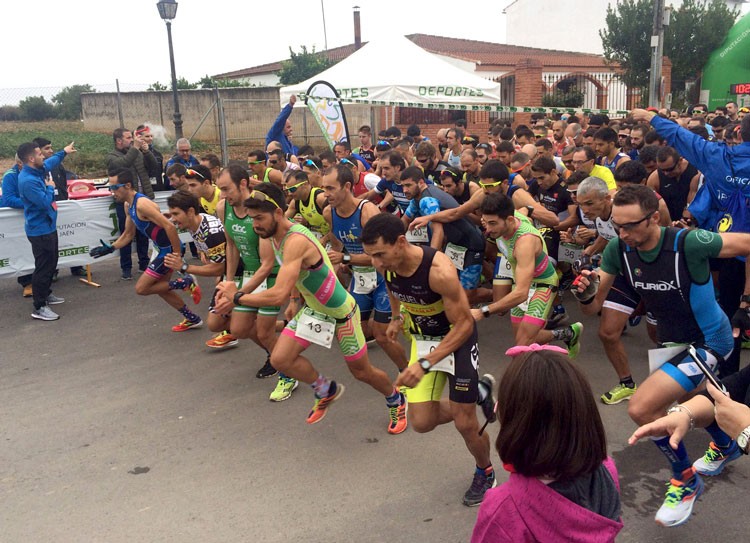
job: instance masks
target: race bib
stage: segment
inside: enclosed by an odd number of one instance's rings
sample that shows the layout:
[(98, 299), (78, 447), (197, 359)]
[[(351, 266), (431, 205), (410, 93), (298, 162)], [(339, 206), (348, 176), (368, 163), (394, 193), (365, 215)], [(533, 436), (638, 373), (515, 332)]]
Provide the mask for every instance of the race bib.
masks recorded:
[(583, 248), (578, 245), (567, 243), (562, 243), (562, 241), (559, 245), (558, 256), (558, 261), (563, 262), (571, 263), (572, 264), (581, 259), (583, 254)]
[[(255, 272), (248, 271), (244, 271), (242, 278), (235, 278), (235, 283), (239, 289), (248, 282), (253, 276)], [(267, 278), (251, 293), (253, 294), (262, 292), (268, 289), (267, 284)]]
[(528, 311), (528, 307), (530, 302), (532, 298), (535, 293), (535, 288), (531, 287), (529, 289), (528, 296), (525, 302), (522, 303), (517, 306), (521, 311), (526, 312)]
[(445, 250), (445, 253), (449, 258), (454, 265), (459, 271), (464, 269), (467, 248), (456, 245), (452, 243), (448, 243)]
[(426, 226), (422, 226), (424, 227), (415, 228), (412, 230), (407, 230), (406, 236), (406, 240), (412, 243), (429, 243), (429, 236), (428, 231)]
[(497, 265), (497, 279), (513, 279), (513, 273), (512, 266), (508, 259), (504, 255), (500, 254), (497, 257), (499, 261)]
[(373, 267), (353, 267), (353, 292), (357, 294), (370, 294), (377, 286), (378, 279), (377, 277), (377, 273)]
[(305, 308), (300, 316), (297, 320), (297, 325), (295, 335), (300, 338), (324, 347), (330, 349), (335, 333), (336, 321), (332, 318), (316, 312), (309, 308)]
[[(435, 338), (424, 336), (412, 335), (416, 343), (417, 357), (422, 358), (428, 355), (436, 349), (442, 338)], [(455, 358), (454, 353), (452, 353), (432, 366), (429, 371), (441, 371), (455, 376)]]

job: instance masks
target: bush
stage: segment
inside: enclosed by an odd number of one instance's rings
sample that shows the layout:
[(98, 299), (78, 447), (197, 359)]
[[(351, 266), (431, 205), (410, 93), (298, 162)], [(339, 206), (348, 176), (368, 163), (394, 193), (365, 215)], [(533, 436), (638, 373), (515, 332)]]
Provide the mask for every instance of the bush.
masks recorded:
[(55, 107), (42, 96), (32, 96), (26, 98), (19, 103), (19, 107), (21, 119), (27, 121), (40, 121), (55, 118), (56, 114)]
[(56, 106), (57, 117), (61, 119), (76, 120), (80, 120), (82, 114), (81, 93), (87, 92), (97, 92), (88, 83), (81, 85), (75, 85), (63, 88), (59, 93), (55, 95), (52, 99)]
[(4, 105), (6, 106), (0, 106), (0, 121), (16, 121), (20, 120), (21, 116), (20, 108), (17, 106)]
[(542, 107), (559, 107), (580, 108), (584, 103), (584, 94), (575, 87), (571, 87), (567, 92), (556, 90), (552, 93), (543, 95), (542, 100)]

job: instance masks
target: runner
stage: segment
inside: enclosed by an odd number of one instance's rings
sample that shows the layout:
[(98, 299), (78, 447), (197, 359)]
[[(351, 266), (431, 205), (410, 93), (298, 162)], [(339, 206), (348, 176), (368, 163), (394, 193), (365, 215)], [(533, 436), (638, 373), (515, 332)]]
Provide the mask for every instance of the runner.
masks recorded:
[[(716, 301), (710, 275), (709, 258), (727, 258), (750, 255), (750, 236), (739, 234), (716, 234), (702, 230), (688, 230), (659, 226), (658, 200), (653, 190), (643, 185), (629, 185), (620, 190), (614, 198), (611, 221), (620, 236), (607, 242), (599, 272), (583, 271), (578, 286), (574, 291), (585, 314), (596, 314), (602, 307), (618, 275), (622, 275), (628, 283), (643, 299), (646, 307), (657, 319), (657, 336), (662, 345), (671, 342), (683, 345), (660, 356), (665, 362), (642, 383), (631, 399), (628, 411), (632, 420), (641, 426), (660, 418), (670, 405), (698, 387), (704, 378), (684, 349), (686, 343), (695, 346), (699, 356), (714, 370), (720, 358), (728, 356), (733, 347), (732, 329), (728, 319)], [(741, 456), (736, 443), (714, 423), (706, 428), (714, 440), (704, 456), (691, 465), (684, 443), (675, 450), (669, 445), (669, 436), (652, 438), (670, 463), (674, 476), (669, 485), (664, 503), (656, 514), (655, 521), (665, 526), (678, 526), (688, 520), (696, 499), (703, 493), (703, 483), (698, 474), (718, 475), (727, 463)]]
[(188, 190), (200, 200), (200, 204), (204, 211), (211, 215), (216, 216), (216, 208), (220, 199), (220, 190), (213, 184), (210, 170), (204, 166), (200, 165), (186, 169), (185, 177), (187, 181)]
[(253, 175), (251, 182), (251, 186), (256, 186), (262, 183), (273, 183), (279, 187), (283, 187), (283, 172), (267, 166), (267, 156), (265, 152), (261, 150), (254, 150), (249, 152), (247, 162), (250, 170)]
[[(222, 296), (236, 306), (257, 307), (282, 304), (289, 300), (287, 315), (294, 315), (284, 330), (271, 354), (271, 365), (290, 376), (311, 385), (315, 393), (315, 403), (307, 418), (307, 424), (315, 424), (324, 418), (331, 403), (339, 399), (344, 391), (344, 386), (320, 374), (301, 353), (313, 342), (330, 348), (335, 336), (350, 370), (356, 379), (368, 384), (385, 396), (390, 418), (387, 432), (397, 434), (406, 429), (406, 399), (390, 382), (386, 374), (370, 364), (365, 339), (362, 332), (359, 309), (353, 298), (338, 281), (333, 271), (333, 266), (324, 249), (309, 230), (301, 225), (291, 223), (284, 215), (286, 206), (282, 191), (273, 185), (264, 184), (252, 191), (245, 203), (254, 224), (253, 229), (262, 238), (271, 239), (276, 258), (281, 267), (275, 285), (263, 292), (247, 294), (238, 291), (235, 282), (224, 282), (219, 286)], [(300, 309), (299, 294), (303, 297), (306, 305)]]
[[(430, 432), (439, 425), (453, 422), (475, 460), (476, 468), (472, 483), (462, 499), (466, 506), (478, 506), (483, 499), (485, 492), (496, 485), (495, 475), (490, 459), (489, 440), (487, 434), (480, 431), (475, 404), (479, 404), (488, 422), (495, 421), (493, 391), (495, 382), (491, 374), (478, 378), (478, 363), (477, 328), (471, 317), (468, 301), (449, 258), (432, 248), (415, 246), (406, 241), (404, 226), (398, 218), (390, 214), (378, 214), (367, 223), (361, 235), (365, 249), (387, 281), (393, 318), (388, 328), (388, 336), (394, 343), (406, 319), (411, 336), (411, 355), (409, 367), (399, 375), (395, 386), (407, 386), (413, 428), (420, 433)], [(449, 399), (441, 399), (445, 381), (449, 381)]]
[(324, 246), (329, 236), (330, 226), (323, 215), (323, 210), (329, 204), (322, 188), (311, 186), (308, 175), (305, 171), (298, 171), (292, 173), (287, 180), (285, 190), (292, 198), (286, 213), (287, 218), (292, 219), (299, 213), (304, 220), (303, 224), (311, 230), (321, 242)]
[[(165, 264), (165, 255), (172, 253), (181, 260), (181, 246), (176, 227), (164, 216), (156, 203), (134, 190), (132, 170), (122, 170), (109, 177), (108, 187), (116, 203), (123, 203), (126, 214), (126, 222), (124, 232), (110, 245), (101, 240), (101, 246), (91, 249), (90, 254), (94, 259), (109, 254), (131, 243), (135, 235), (136, 229), (153, 242), (154, 246), (150, 263), (135, 285), (136, 294), (145, 296), (156, 294), (171, 306), (180, 312), (184, 318), (182, 322), (172, 327), (172, 331), (179, 332), (201, 327), (203, 323), (200, 317), (188, 308), (170, 285), (169, 279), (174, 270)], [(185, 282), (184, 287), (190, 291), (194, 303), (199, 304), (201, 297), (200, 289), (193, 277), (190, 282)]]
[[(353, 274), (349, 289), (359, 308), (365, 337), (374, 337), (378, 344), (388, 355), (400, 371), (406, 368), (408, 362), (405, 351), (401, 344), (389, 340), (386, 334), (391, 315), (391, 310), (386, 285), (382, 275), (373, 268), (371, 259), (364, 251), (361, 240), (362, 229), (368, 221), (379, 213), (377, 206), (368, 201), (355, 198), (352, 192), (354, 173), (351, 167), (339, 165), (323, 178), (323, 189), (330, 205), (323, 210), (325, 218), (331, 226), (333, 235), (344, 245), (342, 251), (328, 250), (328, 257), (334, 265), (350, 266)], [(371, 327), (369, 322), (372, 315), (373, 321)]]

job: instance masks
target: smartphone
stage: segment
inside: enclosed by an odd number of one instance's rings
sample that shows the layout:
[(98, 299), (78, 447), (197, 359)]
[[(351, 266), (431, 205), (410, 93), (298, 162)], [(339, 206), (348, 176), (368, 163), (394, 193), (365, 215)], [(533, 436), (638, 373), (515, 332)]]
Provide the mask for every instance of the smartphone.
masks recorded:
[(719, 390), (726, 394), (727, 392), (724, 386), (713, 373), (707, 364), (699, 355), (693, 345), (688, 345), (687, 350), (689, 355), (698, 367), (703, 373), (707, 380), (709, 382)]

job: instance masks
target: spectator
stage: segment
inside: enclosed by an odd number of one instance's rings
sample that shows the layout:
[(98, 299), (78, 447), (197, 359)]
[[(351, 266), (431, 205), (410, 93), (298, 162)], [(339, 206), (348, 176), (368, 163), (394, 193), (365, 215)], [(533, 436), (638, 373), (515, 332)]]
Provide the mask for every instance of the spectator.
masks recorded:
[(208, 153), (200, 157), (200, 164), (204, 166), (209, 170), (211, 174), (211, 178), (214, 183), (218, 180), (218, 177), (222, 170), (221, 161), (217, 155), (212, 153)]
[(197, 158), (191, 154), (192, 147), (190, 141), (185, 138), (180, 138), (176, 143), (176, 148), (177, 152), (167, 163), (165, 169), (167, 169), (174, 164), (182, 164), (187, 168), (191, 168), (200, 164)]
[(150, 160), (146, 165), (147, 172), (152, 185), (155, 191), (162, 191), (166, 190), (166, 182), (163, 165), (163, 156), (153, 145), (154, 134), (148, 125), (139, 125), (136, 129), (136, 134), (141, 134), (148, 147), (149, 150), (155, 159), (153, 163)]
[(291, 141), (293, 130), (292, 124), (288, 119), (292, 112), (293, 107), (297, 100), (296, 95), (292, 95), (289, 100), (289, 103), (283, 108), (266, 135), (266, 146), (273, 141), (277, 141), (281, 144), (283, 152), (290, 155), (298, 155), (298, 149)]
[(50, 321), (59, 319), (59, 315), (50, 309), (49, 305), (64, 303), (64, 299), (52, 294), (51, 286), (58, 260), (57, 207), (54, 197), (55, 183), (49, 176), (50, 170), (59, 166), (67, 155), (76, 152), (72, 143), (46, 160), (37, 144), (29, 142), (20, 145), (16, 153), (23, 165), (18, 178), (18, 189), (24, 208), (25, 231), (34, 255), (35, 268), (32, 277), (32, 291), (34, 303), (34, 310), (31, 316), (36, 319)]
[(500, 430), (496, 443), (496, 447), (505, 469), (510, 472), (509, 480), (497, 488), (488, 490), (480, 509), (472, 537), (472, 543), (494, 543), (528, 541), (542, 541), (546, 543), (569, 541), (598, 543), (613, 542), (621, 529), (619, 488), (617, 472), (613, 461), (607, 457), (605, 431), (589, 384), (585, 376), (568, 358), (565, 350), (557, 347), (533, 345), (512, 347), (506, 354), (513, 357), (499, 385), (497, 407)]
[[(18, 209), (23, 209), (23, 204), (18, 191), (18, 180), (19, 174), (23, 166), (17, 155), (15, 157), (15, 164), (8, 170), (4, 174), (2, 180), (2, 194), (0, 197), (0, 207), (8, 207)], [(18, 277), (17, 281), (23, 288), (23, 297), (32, 297), (32, 288), (31, 284), (32, 278), (32, 274), (25, 274)]]
[(174, 164), (168, 168), (165, 173), (169, 182), (170, 189), (185, 191), (188, 191), (186, 175), (187, 169), (183, 164)]

